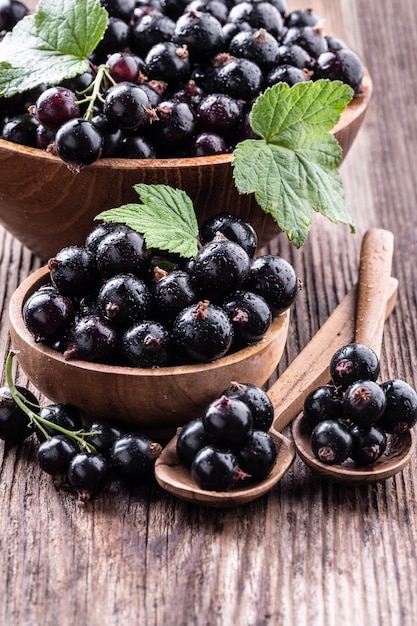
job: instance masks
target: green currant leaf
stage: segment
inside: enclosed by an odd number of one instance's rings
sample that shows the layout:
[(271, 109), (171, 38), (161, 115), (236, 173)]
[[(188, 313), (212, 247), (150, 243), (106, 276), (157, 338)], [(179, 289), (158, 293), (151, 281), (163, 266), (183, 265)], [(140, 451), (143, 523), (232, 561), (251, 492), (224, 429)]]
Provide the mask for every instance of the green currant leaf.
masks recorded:
[(183, 257), (189, 258), (195, 255), (198, 249), (197, 243), (198, 225), (192, 201), (184, 191), (162, 184), (150, 185), (142, 183), (133, 186), (144, 204), (128, 204), (102, 212), (94, 219), (125, 224), (144, 235), (148, 248), (156, 248), (178, 254)]
[(353, 93), (350, 87), (338, 81), (320, 80), (299, 83), (290, 88), (286, 83), (280, 83), (266, 90), (254, 103), (251, 114), (251, 126), (260, 139), (245, 140), (236, 146), (233, 163), (235, 185), (240, 193), (253, 193), (258, 203), (264, 211), (270, 213), (293, 244), (299, 247), (304, 243), (311, 225), (314, 211), (319, 212), (332, 221), (348, 224), (354, 230), (351, 218), (345, 204), (342, 181), (338, 171), (342, 158), (342, 151), (335, 137), (329, 132), (339, 120), (342, 112), (352, 98)]
[(51, 85), (61, 83), (64, 79), (71, 78), (88, 70), (89, 64), (87, 57), (93, 52), (104, 35), (108, 22), (108, 13), (101, 5), (99, 0), (40, 0), (37, 10), (34, 14), (28, 15), (18, 22), (11, 32), (7, 33), (0, 45), (0, 97), (9, 97), (15, 94), (25, 92), (42, 84)]

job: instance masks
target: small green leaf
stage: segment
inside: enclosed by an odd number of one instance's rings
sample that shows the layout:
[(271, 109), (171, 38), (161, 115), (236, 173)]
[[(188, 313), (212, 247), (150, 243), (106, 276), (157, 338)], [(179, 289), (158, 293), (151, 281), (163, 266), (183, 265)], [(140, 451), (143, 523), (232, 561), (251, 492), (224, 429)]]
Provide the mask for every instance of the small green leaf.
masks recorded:
[(345, 206), (342, 182), (338, 170), (342, 157), (342, 151), (337, 141), (329, 131), (334, 127), (353, 95), (351, 88), (338, 81), (321, 80), (295, 84), (291, 89), (286, 83), (280, 83), (266, 90), (254, 103), (251, 115), (251, 127), (261, 138), (240, 142), (235, 149), (233, 163), (235, 184), (240, 193), (253, 193), (258, 203), (264, 211), (270, 213), (293, 244), (300, 248), (307, 236), (312, 222), (314, 211), (319, 212), (332, 221), (348, 224), (353, 229), (351, 218)]
[(65, 79), (73, 77), (86, 71), (89, 66), (88, 57), (94, 50), (102, 38), (109, 22), (107, 11), (102, 7), (99, 0), (40, 0), (37, 11), (19, 21), (11, 32), (6, 35), (0, 45), (0, 97), (8, 97), (31, 89), (43, 83), (47, 85), (59, 84)]
[(144, 204), (128, 204), (102, 212), (95, 219), (125, 224), (144, 235), (148, 248), (156, 248), (178, 254), (183, 257), (189, 258), (195, 255), (198, 249), (197, 243), (198, 225), (192, 201), (184, 191), (165, 185), (150, 185), (141, 183), (133, 186)]

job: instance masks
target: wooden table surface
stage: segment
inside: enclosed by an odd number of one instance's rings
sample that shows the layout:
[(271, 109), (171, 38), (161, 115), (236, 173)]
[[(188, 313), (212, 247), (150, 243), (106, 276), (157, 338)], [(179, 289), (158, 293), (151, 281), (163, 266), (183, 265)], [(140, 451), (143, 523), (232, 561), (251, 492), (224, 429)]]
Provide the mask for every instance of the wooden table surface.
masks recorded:
[[(116, 483), (86, 506), (71, 493), (60, 489), (36, 465), (34, 444), (11, 447), (0, 443), (0, 623), (4, 626), (100, 626), (152, 625), (177, 626), (200, 625), (245, 626), (288, 625), (409, 626), (417, 624), (417, 458), (392, 479), (365, 487), (339, 487), (316, 477), (298, 458), (279, 484), (266, 496), (242, 507), (223, 510), (200, 507), (173, 498), (155, 484), (130, 491)], [(297, 251), (281, 235), (270, 247), (293, 263), (304, 284), (293, 311), (287, 347), (276, 373), (282, 373), (356, 281), (361, 237), (369, 227), (382, 227), (395, 232), (393, 274), (400, 280), (397, 307), (386, 325), (381, 358), (382, 378), (400, 377), (417, 387), (416, 346), (417, 277), (416, 262), (417, 228), (417, 178), (414, 153), (417, 147), (416, 60), (417, 5), (414, 0), (319, 0), (315, 2), (289, 1), (290, 9), (312, 6), (325, 20), (325, 30), (343, 38), (364, 60), (374, 81), (374, 96), (363, 127), (341, 170), (348, 204), (354, 218), (356, 234), (317, 216), (306, 244)], [(4, 363), (9, 347), (7, 308), (13, 290), (41, 262), (5, 231), (0, 230), (0, 363)], [(19, 383), (26, 384), (26, 378), (19, 373)]]

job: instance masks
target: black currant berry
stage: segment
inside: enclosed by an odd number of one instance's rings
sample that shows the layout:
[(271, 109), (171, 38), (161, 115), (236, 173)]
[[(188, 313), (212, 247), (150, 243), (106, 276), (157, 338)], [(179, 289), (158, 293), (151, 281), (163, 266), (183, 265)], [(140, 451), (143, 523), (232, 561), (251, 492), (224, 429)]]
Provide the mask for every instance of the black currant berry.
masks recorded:
[(324, 420), (331, 419), (338, 419), (343, 417), (343, 412), (342, 397), (338, 392), (335, 386), (331, 385), (323, 385), (314, 389), (306, 396), (303, 409), (305, 417), (312, 427)]
[(257, 235), (255, 230), (252, 225), (239, 216), (231, 214), (226, 212), (222, 212), (209, 218), (200, 226), (199, 233), (199, 238), (202, 244), (204, 245), (212, 241), (219, 232), (229, 240), (239, 244), (246, 252), (250, 258), (254, 257), (257, 246)]
[(151, 108), (147, 94), (138, 85), (125, 81), (111, 87), (107, 91), (103, 105), (103, 112), (105, 116), (113, 125), (122, 130), (129, 131), (135, 130), (152, 119), (157, 119), (152, 108)]
[(84, 167), (93, 163), (101, 157), (103, 140), (100, 132), (90, 121), (80, 118), (74, 118), (65, 123), (57, 130), (52, 150), (55, 151), (62, 160), (67, 163), (70, 169), (77, 172)]
[(198, 126), (201, 131), (217, 133), (226, 138), (236, 131), (242, 119), (242, 111), (241, 106), (237, 100), (226, 94), (209, 94), (202, 98), (198, 106), (197, 111)]
[[(33, 431), (28, 415), (20, 408), (14, 399), (8, 386), (2, 386), (0, 389), (0, 439), (8, 442), (14, 444), (21, 442), (31, 435)], [(17, 391), (22, 397), (23, 402), (37, 405), (38, 401), (31, 391), (21, 386), (16, 386)], [(37, 409), (29, 404), (29, 408), (37, 413)]]
[(65, 350), (63, 354), (65, 359), (79, 359), (98, 363), (107, 362), (113, 357), (118, 346), (118, 336), (117, 332), (113, 327), (103, 316), (92, 314), (82, 317), (76, 321), (69, 331)]
[(347, 417), (361, 426), (369, 426), (377, 422), (383, 414), (387, 402), (385, 393), (382, 387), (376, 382), (367, 380), (363, 380), (352, 384), (346, 391), (343, 397), (343, 408)]
[(239, 468), (237, 458), (232, 452), (223, 450), (212, 445), (208, 445), (201, 449), (196, 455), (191, 466), (191, 476), (200, 488), (204, 490), (217, 491), (227, 491), (246, 476)]
[(63, 124), (71, 119), (78, 117), (80, 112), (76, 95), (71, 90), (60, 86), (55, 87), (50, 87), (41, 93), (33, 106), (28, 108), (30, 112), (47, 130), (57, 131)]
[(40, 289), (36, 291), (25, 301), (22, 314), (26, 326), (33, 336), (36, 342), (40, 342), (51, 346), (60, 341), (69, 329), (74, 320), (75, 314), (73, 304), (69, 298), (58, 293), (54, 287), (50, 289)]
[(188, 80), (190, 73), (190, 66), (189, 53), (186, 46), (181, 46), (176, 44), (172, 41), (163, 41), (156, 44), (150, 48), (144, 60), (144, 72), (149, 81), (163, 81), (173, 88), (177, 88)]
[(353, 444), (350, 456), (358, 466), (371, 466), (380, 458), (386, 449), (387, 441), (387, 437), (385, 431), (378, 425), (372, 425), (367, 428), (362, 428), (355, 423), (350, 429), (353, 439)]
[(140, 234), (128, 228), (117, 228), (102, 239), (97, 247), (96, 256), (97, 265), (100, 273), (104, 278), (111, 277), (117, 274), (127, 274), (131, 273), (141, 278), (147, 277), (150, 261), (150, 255), (146, 248), (145, 238)]
[(198, 252), (194, 259), (190, 273), (192, 279), (206, 297), (218, 302), (225, 298), (244, 285), (249, 275), (251, 264), (249, 256), (240, 245), (223, 237), (219, 237), (203, 246)]
[(247, 404), (252, 414), (253, 422), (253, 430), (259, 430), (268, 431), (272, 425), (274, 417), (274, 408), (271, 400), (267, 393), (262, 388), (251, 383), (241, 383), (233, 381), (228, 388), (224, 390), (222, 394), (232, 398), (236, 398)]
[(61, 294), (71, 297), (81, 298), (86, 295), (94, 289), (98, 280), (98, 271), (94, 255), (83, 246), (76, 246), (74, 245), (63, 248), (53, 257), (48, 260), (48, 266), (51, 282)]
[(265, 87), (269, 87), (282, 82), (287, 84), (291, 87), (296, 84), (302, 82), (306, 82), (309, 78), (308, 73), (303, 69), (298, 68), (288, 64), (282, 64), (275, 67), (269, 71), (265, 79)]
[(137, 434), (129, 434), (119, 439), (113, 444), (110, 454), (110, 462), (117, 478), (127, 483), (133, 484), (137, 484), (149, 479), (153, 473), (155, 461), (159, 456), (162, 450), (162, 446), (146, 436)]
[(198, 292), (188, 273), (179, 269), (168, 272), (156, 267), (154, 270), (154, 284), (152, 289), (153, 307), (158, 318), (167, 323), (172, 323), (179, 313), (185, 308), (198, 301)]
[(314, 72), (314, 78), (326, 78), (330, 80), (339, 80), (349, 85), (357, 93), (359, 92), (364, 73), (364, 67), (360, 58), (351, 50), (344, 48), (340, 48), (325, 52), (318, 57)]
[(71, 459), (68, 471), (68, 478), (71, 486), (78, 492), (79, 496), (82, 501), (87, 501), (106, 486), (109, 476), (109, 468), (106, 459), (100, 454), (88, 452), (80, 452)]
[(412, 428), (417, 422), (417, 394), (416, 390), (403, 380), (397, 379), (393, 379), (388, 381), (383, 382), (381, 386), (385, 394), (386, 400), (386, 406), (378, 425), (385, 429), (386, 432), (394, 434), (400, 434)]
[(373, 350), (362, 344), (352, 343), (344, 346), (335, 352), (331, 360), (330, 365), (330, 374), (333, 384), (341, 389), (345, 389), (355, 382), (362, 380), (369, 380), (376, 381), (379, 375), (380, 369), (379, 358)]
[(218, 19), (209, 13), (196, 11), (192, 9), (186, 11), (176, 22), (172, 40), (177, 44), (186, 46), (193, 63), (200, 63), (215, 56), (222, 49), (223, 41), (223, 35), (222, 26)]
[(337, 420), (323, 420), (316, 425), (313, 430), (311, 436), (311, 447), (314, 455), (323, 463), (331, 465), (343, 463), (351, 454), (353, 439), (349, 429), (343, 424)]
[(114, 443), (124, 435), (124, 429), (117, 423), (105, 420), (95, 420), (83, 431), (87, 434), (83, 438), (86, 442), (90, 444), (101, 454), (107, 458)]
[(124, 329), (148, 317), (151, 305), (151, 293), (145, 281), (132, 274), (117, 274), (104, 282), (101, 287), (97, 296), (97, 307), (99, 312), (117, 328)]
[(144, 15), (133, 24), (131, 28), (131, 47), (134, 52), (140, 55), (145, 56), (154, 45), (158, 45), (159, 43), (172, 41), (172, 37), (175, 29), (175, 23), (170, 17), (159, 12), (149, 13)]
[(226, 313), (219, 307), (207, 301), (201, 301), (195, 305), (191, 305), (183, 310), (176, 318), (173, 325), (173, 337), (179, 350), (190, 360), (194, 362), (210, 362), (220, 358), (226, 354), (231, 345), (233, 337), (233, 327)]
[(189, 148), (190, 156), (200, 157), (204, 156), (208, 156), (216, 154), (223, 154), (229, 151), (224, 139), (219, 134), (208, 132), (203, 132), (195, 135), (190, 144)]
[(179, 461), (190, 468), (196, 455), (200, 450), (211, 442), (210, 438), (206, 432), (201, 418), (197, 418), (197, 419), (190, 421), (181, 428), (178, 434), (176, 444), (176, 451)]
[(277, 455), (277, 450), (273, 439), (270, 434), (262, 430), (252, 430), (240, 445), (236, 453), (238, 462), (240, 469), (246, 473), (255, 481), (260, 481), (266, 478), (271, 471), (275, 463)]
[(234, 36), (230, 42), (228, 52), (232, 55), (238, 57), (247, 58), (255, 63), (265, 72), (269, 71), (276, 65), (279, 54), (279, 45), (277, 39), (269, 32), (264, 27), (254, 31), (241, 31)]
[(149, 368), (163, 367), (169, 365), (171, 360), (171, 335), (167, 328), (158, 322), (145, 320), (127, 329), (121, 337), (121, 351), (124, 359), (128, 365), (138, 367)]
[(257, 97), (263, 88), (263, 76), (262, 71), (258, 65), (249, 59), (235, 57), (231, 56), (219, 67), (215, 75), (214, 81), (215, 90), (229, 95), (234, 98), (249, 101)]
[[(56, 403), (43, 406), (39, 412), (39, 418), (49, 421), (51, 425), (42, 424), (43, 429), (46, 431), (47, 435), (51, 437), (55, 435), (59, 432), (54, 426), (56, 425), (70, 431), (80, 431), (83, 427), (80, 411), (73, 405), (66, 403)], [(45, 441), (46, 438), (43, 432), (37, 428), (36, 433), (37, 437), (40, 442)]]
[(269, 306), (263, 297), (258, 294), (247, 291), (240, 290), (235, 292), (233, 296), (225, 300), (223, 307), (230, 317), (233, 324), (235, 341), (240, 342), (245, 345), (261, 341), (272, 323), (272, 314)]
[(233, 446), (241, 442), (251, 429), (253, 425), (253, 420), (251, 411), (247, 404), (237, 398), (223, 395), (209, 404), (203, 416), (203, 423), (205, 431), (212, 440), (222, 445)]
[(250, 290), (262, 296), (266, 301), (270, 307), (273, 313), (278, 315), (288, 309), (294, 301), (300, 288), (300, 283), (293, 267), (290, 263), (283, 258), (278, 256), (267, 254), (258, 257), (252, 260), (249, 275), (246, 286)]
[(79, 445), (71, 438), (63, 434), (56, 434), (41, 443), (37, 451), (37, 459), (41, 469), (51, 475), (60, 475), (67, 474), (71, 460), (80, 452)]

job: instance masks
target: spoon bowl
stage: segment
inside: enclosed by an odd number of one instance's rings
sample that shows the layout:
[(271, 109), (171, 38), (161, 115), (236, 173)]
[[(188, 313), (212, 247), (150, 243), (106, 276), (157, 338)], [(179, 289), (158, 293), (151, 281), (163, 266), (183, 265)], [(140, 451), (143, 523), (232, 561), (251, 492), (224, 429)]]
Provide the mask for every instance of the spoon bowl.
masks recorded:
[(292, 431), (296, 451), (301, 458), (315, 473), (332, 482), (354, 485), (363, 485), (385, 480), (399, 472), (406, 466), (414, 453), (416, 442), (415, 433), (411, 430), (399, 435), (388, 435), (387, 447), (383, 455), (371, 467), (358, 467), (350, 459), (339, 465), (328, 465), (321, 462), (317, 459), (312, 451), (310, 442), (311, 430), (304, 415), (300, 414), (293, 422)]

